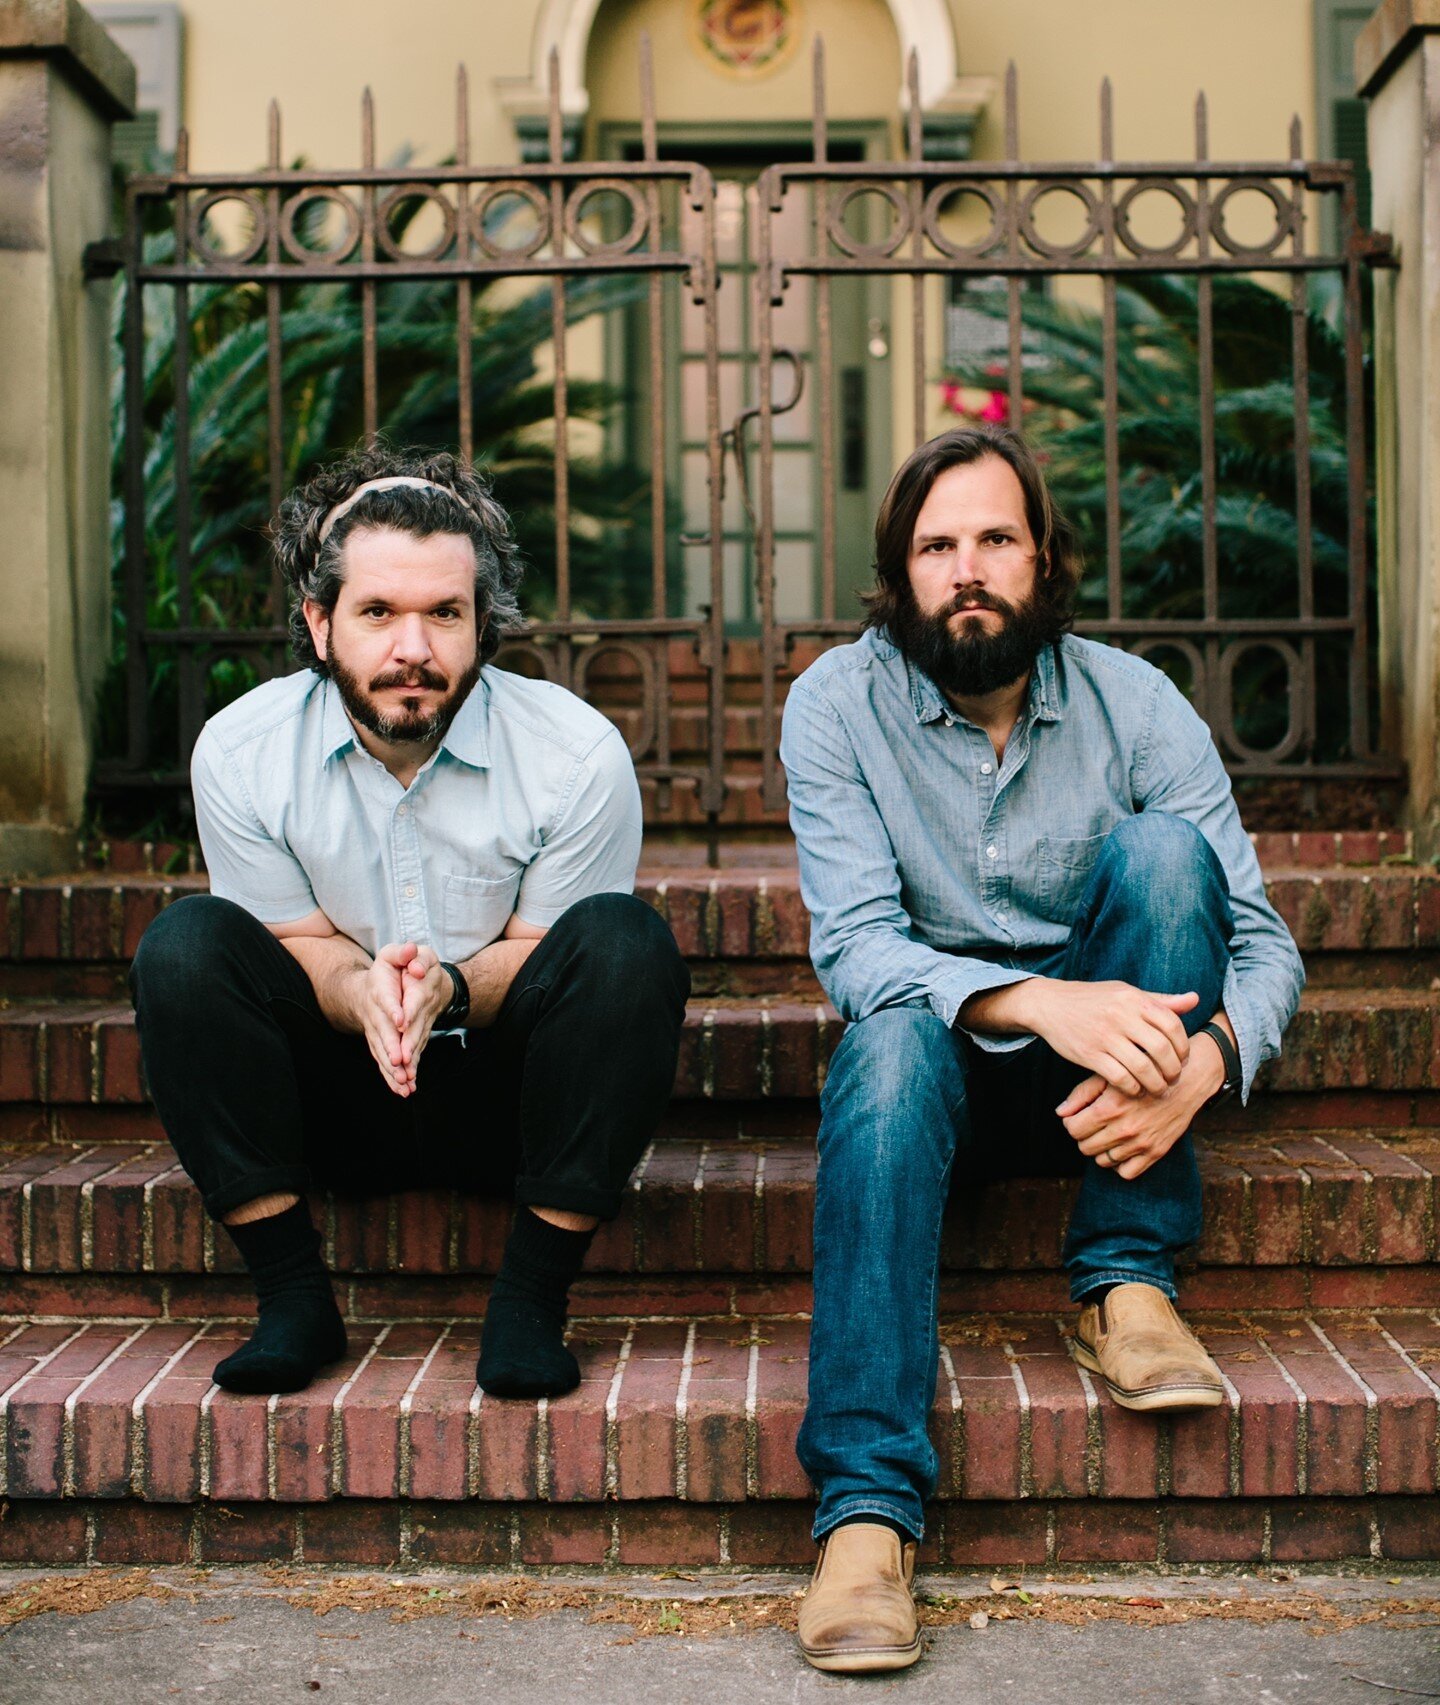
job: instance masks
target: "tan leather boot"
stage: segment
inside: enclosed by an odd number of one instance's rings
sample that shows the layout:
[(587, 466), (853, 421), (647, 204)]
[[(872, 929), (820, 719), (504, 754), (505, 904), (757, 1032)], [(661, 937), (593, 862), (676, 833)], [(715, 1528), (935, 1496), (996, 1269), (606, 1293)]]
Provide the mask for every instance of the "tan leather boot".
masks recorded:
[(1121, 1284), (1109, 1291), (1102, 1303), (1083, 1306), (1072, 1347), (1075, 1358), (1081, 1365), (1101, 1375), (1114, 1401), (1130, 1410), (1163, 1411), (1220, 1405), (1225, 1395), (1220, 1370), (1159, 1288), (1139, 1282)]
[(855, 1522), (834, 1529), (824, 1539), (812, 1584), (800, 1608), (797, 1628), (803, 1656), (814, 1666), (825, 1671), (856, 1673), (899, 1669), (915, 1663), (922, 1651), (912, 1586), (917, 1545), (912, 1541), (903, 1544), (894, 1530), (882, 1524)]

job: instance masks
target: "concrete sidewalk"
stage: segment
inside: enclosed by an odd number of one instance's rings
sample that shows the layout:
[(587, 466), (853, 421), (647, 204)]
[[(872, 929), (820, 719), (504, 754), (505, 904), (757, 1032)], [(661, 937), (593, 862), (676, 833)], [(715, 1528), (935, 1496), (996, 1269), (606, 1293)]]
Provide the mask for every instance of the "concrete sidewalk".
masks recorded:
[[(1177, 1705), (1256, 1700), (1324, 1705), (1440, 1697), (1440, 1578), (1191, 1576), (1025, 1581), (1028, 1604), (1016, 1591), (992, 1592), (988, 1577), (929, 1578), (933, 1628), (922, 1664), (902, 1675), (856, 1680), (820, 1675), (798, 1658), (791, 1632), (798, 1577), (597, 1576), (500, 1579), (456, 1571), (420, 1577), (259, 1568), (201, 1572), (185, 1569), (0, 1575), (0, 1701), (5, 1705), (104, 1705), (118, 1699), (149, 1705), (185, 1697), (267, 1702), (320, 1696), (347, 1705), (469, 1705), (476, 1700), (627, 1705), (798, 1701), (863, 1690), (958, 1705), (996, 1701), (1105, 1705), (1151, 1700)], [(983, 1606), (990, 1620), (977, 1630), (970, 1620)], [(76, 1614), (43, 1605), (94, 1605)]]

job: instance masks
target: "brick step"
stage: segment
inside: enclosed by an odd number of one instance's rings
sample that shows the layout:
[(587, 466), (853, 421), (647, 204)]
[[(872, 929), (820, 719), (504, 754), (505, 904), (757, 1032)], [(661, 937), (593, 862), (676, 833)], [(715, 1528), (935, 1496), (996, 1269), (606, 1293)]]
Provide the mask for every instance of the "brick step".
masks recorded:
[[(583, 1372), (577, 1392), (542, 1404), (484, 1399), (475, 1389), (476, 1324), (393, 1322), (352, 1329), (350, 1354), (300, 1394), (239, 1397), (215, 1389), (210, 1370), (246, 1336), (243, 1324), (69, 1322), (21, 1324), (0, 1340), (0, 1401), (5, 1497), (320, 1505), (336, 1498), (641, 1505), (656, 1514), (678, 1506), (808, 1500), (809, 1487), (793, 1453), (807, 1388), (807, 1321), (687, 1322), (624, 1320), (578, 1322), (570, 1338)], [(939, 1455), (939, 1497), (945, 1501), (1077, 1500), (1101, 1509), (1110, 1500), (1223, 1500), (1428, 1496), (1439, 1486), (1440, 1318), (1419, 1310), (1299, 1314), (1190, 1315), (1228, 1382), (1225, 1405), (1162, 1422), (1122, 1410), (1069, 1356), (1063, 1320), (1044, 1314), (944, 1320), (931, 1434)]]
[[(716, 871), (678, 860), (642, 866), (636, 891), (667, 918), (684, 953), (693, 961), (806, 961), (809, 925), (792, 856), (787, 862), (730, 864)], [(1278, 866), (1267, 869), (1267, 892), (1303, 950), (1311, 954), (1440, 955), (1440, 871), (1412, 865), (1381, 865), (1367, 868)], [(127, 965), (149, 923), (174, 899), (209, 887), (202, 872), (168, 877), (133, 873), (118, 879), (94, 872), (10, 885), (1, 963), (8, 966)], [(701, 847), (681, 850), (703, 856)]]
[[(1206, 1231), (1191, 1260), (1197, 1268), (1410, 1267), (1440, 1262), (1440, 1132), (1298, 1132), (1200, 1137), (1197, 1147), (1206, 1197)], [(228, 1238), (217, 1234), (169, 1144), (55, 1144), (0, 1149), (0, 1272), (40, 1274), (239, 1274), (244, 1270)], [(594, 1275), (808, 1275), (817, 1160), (811, 1141), (721, 1142), (676, 1138), (654, 1143), (636, 1170), (619, 1218), (600, 1230), (587, 1267)], [(431, 1189), (374, 1197), (320, 1195), (311, 1203), (332, 1272), (342, 1275), (477, 1275), (496, 1271), (511, 1211), (508, 1202)], [(1022, 1178), (958, 1188), (947, 1221), (941, 1261), (950, 1271), (1056, 1272), (1076, 1182), (1061, 1178)]]
[[(1422, 1091), (1440, 1088), (1440, 991), (1387, 988), (1374, 989), (1308, 989), (1287, 1035), (1283, 1056), (1263, 1069), (1260, 1083), (1267, 1090), (1305, 1091), (1338, 1090)], [(808, 1099), (818, 1094), (844, 1024), (828, 1005), (755, 997), (692, 999), (684, 1023), (674, 1095), (680, 1100)], [(14, 1001), (0, 1011), (0, 1104), (137, 1104), (145, 1101), (133, 1012), (127, 1003)]]

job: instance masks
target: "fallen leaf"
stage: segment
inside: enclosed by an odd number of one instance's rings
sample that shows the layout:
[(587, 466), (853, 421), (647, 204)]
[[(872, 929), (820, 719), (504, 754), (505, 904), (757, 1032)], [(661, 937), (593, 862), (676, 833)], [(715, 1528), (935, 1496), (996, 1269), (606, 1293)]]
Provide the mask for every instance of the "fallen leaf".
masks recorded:
[(998, 1576), (991, 1578), (989, 1585), (992, 1592), (1001, 1593), (1018, 1588), (1020, 1583), (1016, 1580), (1009, 1580)]
[(1158, 1597), (1140, 1596), (1131, 1596), (1124, 1601), (1127, 1605), (1132, 1606), (1153, 1609), (1159, 1609), (1164, 1608), (1164, 1601)]

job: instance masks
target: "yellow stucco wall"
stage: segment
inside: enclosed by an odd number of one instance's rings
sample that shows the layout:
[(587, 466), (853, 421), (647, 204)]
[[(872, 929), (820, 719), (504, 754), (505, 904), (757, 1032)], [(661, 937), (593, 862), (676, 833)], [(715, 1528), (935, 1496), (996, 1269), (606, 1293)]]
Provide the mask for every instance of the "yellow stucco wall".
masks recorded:
[[(197, 168), (243, 170), (264, 158), (266, 100), (277, 95), (285, 115), (284, 152), (342, 168), (358, 159), (358, 99), (367, 81), (376, 93), (380, 158), (408, 142), (422, 161), (442, 157), (453, 145), (453, 73), (461, 59), (470, 66), (473, 157), (506, 160), (516, 153), (512, 128), (499, 103), (495, 79), (528, 77), (540, 0), (244, 0), (185, 0), (185, 110)], [(962, 74), (998, 75), (1012, 56), (1021, 72), (1021, 150), (1033, 158), (1090, 157), (1096, 148), (1097, 84), (1107, 72), (1115, 83), (1118, 145), (1122, 155), (1154, 158), (1189, 154), (1193, 92), (1209, 90), (1213, 149), (1220, 158), (1275, 157), (1282, 150), (1291, 113), (1298, 112), (1313, 135), (1313, 59), (1310, 0), (1083, 0), (951, 0)], [(805, 118), (810, 108), (807, 40), (821, 27), (830, 41), (832, 104), (837, 116), (894, 118), (899, 51), (883, 0), (802, 0), (807, 44), (772, 77), (742, 84), (703, 63), (688, 37), (689, 0), (604, 0), (588, 54), (595, 112), (620, 118), (636, 112), (632, 45), (643, 23), (655, 38), (659, 117), (684, 120)], [(1001, 147), (998, 106), (980, 127), (977, 153), (993, 157)]]

